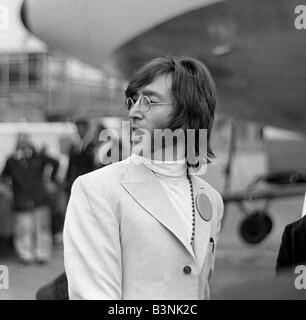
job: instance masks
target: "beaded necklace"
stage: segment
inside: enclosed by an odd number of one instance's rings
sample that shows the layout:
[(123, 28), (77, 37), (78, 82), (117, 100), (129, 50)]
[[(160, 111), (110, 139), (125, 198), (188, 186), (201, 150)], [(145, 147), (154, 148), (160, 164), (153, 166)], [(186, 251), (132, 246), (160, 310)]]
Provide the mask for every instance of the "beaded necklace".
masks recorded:
[(193, 188), (191, 178), (187, 171), (187, 176), (189, 183), (190, 187), (190, 191), (192, 204), (192, 232), (191, 241), (190, 243), (193, 248), (195, 233), (195, 205), (193, 192)]

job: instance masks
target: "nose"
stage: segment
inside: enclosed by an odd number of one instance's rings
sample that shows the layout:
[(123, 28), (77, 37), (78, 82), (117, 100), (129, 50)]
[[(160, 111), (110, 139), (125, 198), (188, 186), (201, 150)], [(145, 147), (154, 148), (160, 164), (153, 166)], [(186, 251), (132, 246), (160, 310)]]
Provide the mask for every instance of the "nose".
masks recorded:
[(137, 118), (142, 119), (143, 117), (143, 115), (140, 109), (140, 99), (138, 99), (133, 106), (129, 111), (129, 118), (134, 119), (132, 118)]

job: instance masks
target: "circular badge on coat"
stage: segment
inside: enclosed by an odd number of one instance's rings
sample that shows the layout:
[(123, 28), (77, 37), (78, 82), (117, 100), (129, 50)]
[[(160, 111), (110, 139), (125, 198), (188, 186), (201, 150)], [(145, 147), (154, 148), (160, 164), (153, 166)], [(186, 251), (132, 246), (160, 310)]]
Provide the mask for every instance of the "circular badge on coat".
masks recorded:
[(196, 206), (201, 218), (208, 222), (209, 221), (211, 220), (213, 213), (211, 202), (207, 195), (203, 192), (201, 193), (199, 193), (196, 197)]

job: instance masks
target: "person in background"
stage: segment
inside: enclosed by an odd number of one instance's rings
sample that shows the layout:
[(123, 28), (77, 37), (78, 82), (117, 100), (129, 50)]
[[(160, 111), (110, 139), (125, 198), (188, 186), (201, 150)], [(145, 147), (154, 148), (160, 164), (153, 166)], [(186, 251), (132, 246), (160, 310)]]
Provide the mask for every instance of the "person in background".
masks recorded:
[(13, 193), (13, 198), (15, 215), (14, 220), (14, 246), (20, 262), (28, 264), (36, 261), (40, 263), (46, 262), (50, 259), (52, 252), (51, 219), (50, 214), (48, 194), (45, 185), (45, 170), (49, 165), (51, 168), (49, 179), (56, 184), (56, 176), (59, 164), (58, 161), (50, 157), (44, 152), (41, 153), (36, 150), (28, 135), (23, 133), (18, 136), (17, 144), (15, 152), (7, 160), (0, 178), (5, 182), (11, 185)]
[(98, 168), (96, 161), (96, 157), (98, 140), (98, 127), (93, 134), (89, 120), (82, 118), (75, 121), (77, 133), (73, 140), (69, 143), (68, 156), (68, 167), (65, 175), (64, 182), (61, 187), (56, 189), (51, 192), (52, 202), (51, 206), (52, 208), (52, 227), (54, 238), (54, 242), (57, 244), (62, 244), (62, 234), (64, 222), (66, 208), (70, 195), (71, 186), (77, 177)]
[(280, 247), (277, 259), (276, 268), (276, 272), (278, 275), (284, 272), (291, 272), (294, 276), (294, 270), (296, 266), (301, 265), (306, 265), (306, 215), (298, 220), (292, 223), (287, 225), (284, 230)]
[(11, 191), (8, 186), (3, 183), (0, 182), (0, 256), (7, 252), (11, 249), (12, 245), (12, 216), (13, 218), (12, 209), (12, 196)]
[(76, 140), (72, 143), (69, 154), (69, 162), (65, 180), (66, 184), (66, 191), (69, 198), (70, 195), (70, 191), (73, 183), (78, 176), (85, 174), (92, 171), (96, 168), (95, 161), (95, 145), (90, 128), (90, 122), (86, 119), (79, 119), (75, 122), (77, 129), (78, 134)]
[[(68, 286), (67, 277), (65, 272), (63, 272), (50, 282), (43, 286), (37, 291), (36, 298), (38, 300), (69, 300), (68, 291)], [(100, 133), (106, 128), (100, 123), (98, 123), (95, 128), (94, 133), (90, 142), (90, 148), (85, 148), (85, 152), (81, 155), (82, 151), (80, 155), (83, 160), (87, 158), (90, 165), (87, 166), (87, 170), (91, 170), (104, 167), (105, 165), (102, 158), (105, 151), (104, 149), (101, 155), (100, 148), (106, 144), (99, 139)], [(78, 121), (77, 123), (82, 124), (78, 126), (79, 136), (88, 136), (85, 131), (89, 132), (88, 122)], [(77, 156), (74, 154), (71, 160), (70, 168), (70, 172), (68, 175), (72, 179), (69, 181), (73, 181), (76, 175), (72, 176), (72, 172), (77, 173), (78, 171), (76, 170), (78, 163), (73, 164)], [(121, 162), (122, 156), (122, 145), (120, 140), (113, 142), (118, 144), (119, 152), (119, 159)], [(107, 148), (105, 155), (110, 157), (110, 149)], [(82, 166), (82, 171), (78, 172), (84, 172), (85, 166)], [(69, 196), (71, 186), (69, 183)], [(74, 167), (74, 170), (71, 168)]]

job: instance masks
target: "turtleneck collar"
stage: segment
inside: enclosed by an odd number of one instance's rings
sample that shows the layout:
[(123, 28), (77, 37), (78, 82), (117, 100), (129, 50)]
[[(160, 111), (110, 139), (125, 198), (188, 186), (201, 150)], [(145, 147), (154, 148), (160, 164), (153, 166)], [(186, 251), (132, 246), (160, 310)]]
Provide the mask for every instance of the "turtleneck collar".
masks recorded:
[(137, 157), (140, 161), (142, 163), (157, 175), (157, 176), (171, 178), (177, 178), (186, 177), (187, 170), (187, 166), (186, 161), (185, 159), (174, 161), (170, 161), (152, 160), (148, 158), (134, 154), (133, 156)]

